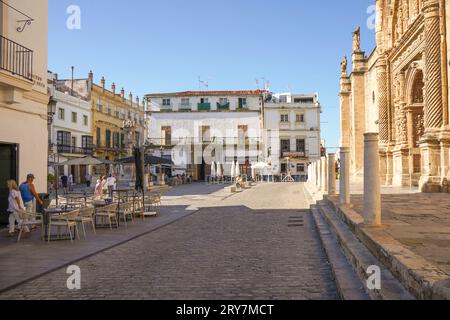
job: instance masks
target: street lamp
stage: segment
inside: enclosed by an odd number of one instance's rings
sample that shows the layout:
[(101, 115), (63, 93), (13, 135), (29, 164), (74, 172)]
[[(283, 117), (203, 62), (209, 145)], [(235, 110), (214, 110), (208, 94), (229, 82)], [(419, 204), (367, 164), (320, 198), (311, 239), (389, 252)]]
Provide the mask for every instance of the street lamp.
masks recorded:
[[(50, 155), (52, 155), (53, 163), (53, 168), (55, 179), (56, 204), (58, 206), (58, 190), (59, 182), (58, 175), (59, 177), (58, 171), (59, 157), (58, 150), (54, 151), (53, 134), (53, 129), (54, 117), (56, 113), (56, 108), (57, 102), (51, 98), (47, 108), (48, 137), (48, 160), (50, 159)], [(48, 173), (47, 177), (49, 175), (49, 171)]]

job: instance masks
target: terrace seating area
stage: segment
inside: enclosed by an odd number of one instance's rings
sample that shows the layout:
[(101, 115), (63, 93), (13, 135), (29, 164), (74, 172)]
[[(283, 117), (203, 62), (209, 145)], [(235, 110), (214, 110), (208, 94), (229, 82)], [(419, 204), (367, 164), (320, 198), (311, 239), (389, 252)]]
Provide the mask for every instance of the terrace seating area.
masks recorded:
[(129, 224), (134, 224), (149, 218), (159, 216), (161, 207), (161, 193), (156, 192), (138, 193), (134, 190), (115, 190), (112, 197), (91, 197), (84, 195), (72, 195), (63, 197), (59, 197), (57, 202), (42, 209), (40, 213), (30, 213), (23, 211), (18, 211), (19, 222), (18, 227), (19, 233), (16, 241), (20, 242), (24, 232), (35, 232), (37, 229), (41, 234), (40, 239), (45, 242), (56, 241), (68, 241), (73, 242), (81, 239), (81, 234), (85, 240), (91, 231), (94, 237), (97, 229), (102, 228), (108, 229), (112, 232), (121, 228), (128, 228)]

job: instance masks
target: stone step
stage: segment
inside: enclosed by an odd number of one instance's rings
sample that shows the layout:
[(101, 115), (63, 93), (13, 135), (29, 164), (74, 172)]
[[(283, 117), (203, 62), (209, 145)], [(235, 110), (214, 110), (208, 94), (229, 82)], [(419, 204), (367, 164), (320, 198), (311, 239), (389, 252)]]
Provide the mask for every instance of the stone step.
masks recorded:
[(321, 212), (316, 207), (312, 207), (312, 214), (323, 246), (326, 253), (334, 275), (339, 294), (343, 300), (370, 300), (369, 296), (364, 289), (364, 285), (358, 277), (352, 267), (352, 266), (346, 258), (342, 249), (336, 237), (323, 217)]
[(347, 207), (339, 208), (326, 196), (322, 204), (330, 209), (340, 221), (346, 225), (353, 233), (370, 251), (379, 260), (390, 270), (402, 284), (406, 288), (418, 299), (427, 300), (450, 300), (450, 280), (447, 274), (431, 263), (420, 256), (412, 252), (391, 236), (382, 230), (366, 228), (361, 227), (363, 222), (363, 218), (353, 210)]
[[(342, 220), (338, 217), (330, 206), (326, 202), (322, 201), (318, 203), (317, 208), (336, 236), (347, 258), (350, 262), (363, 284), (366, 291), (372, 300), (413, 300), (415, 299), (392, 274), (381, 261), (377, 259), (369, 250), (355, 235)], [(376, 289), (370, 290), (367, 286), (367, 280), (369, 276), (366, 271), (372, 266), (376, 266), (380, 268), (381, 274), (381, 289)]]

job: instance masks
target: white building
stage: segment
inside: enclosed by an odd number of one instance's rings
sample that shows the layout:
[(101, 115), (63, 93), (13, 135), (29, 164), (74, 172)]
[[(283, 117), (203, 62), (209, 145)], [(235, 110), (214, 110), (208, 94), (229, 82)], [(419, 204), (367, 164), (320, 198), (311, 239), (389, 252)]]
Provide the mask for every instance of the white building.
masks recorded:
[(187, 174), (192, 175), (195, 180), (204, 180), (211, 172), (211, 160), (223, 164), (225, 174), (230, 171), (232, 161), (239, 161), (242, 173), (251, 172), (251, 163), (259, 161), (263, 155), (262, 140), (262, 112), (267, 91), (257, 90), (255, 91), (212, 91), (182, 92), (162, 94), (150, 94), (146, 96), (149, 105), (150, 122), (148, 130), (148, 140), (154, 147), (159, 156), (158, 150), (162, 150), (162, 157), (170, 157), (179, 168), (184, 168)]
[(320, 158), (320, 144), (321, 140), (320, 123), (321, 106), (318, 98), (318, 94), (296, 94), (287, 93), (283, 94), (274, 94), (270, 102), (266, 102), (264, 108), (264, 126), (265, 132), (264, 136), (265, 154), (267, 161), (272, 164), (273, 174), (283, 176), (290, 174), (297, 181), (303, 181), (307, 179), (308, 164)]
[[(48, 76), (49, 82), (49, 92), (54, 111), (53, 120), (49, 132), (49, 162), (54, 163), (60, 163), (69, 160), (93, 155), (93, 138), (91, 132), (91, 106), (86, 97), (79, 96), (76, 92), (63, 92), (58, 90), (58, 86), (54, 85), (58, 79), (56, 74), (49, 72)], [(59, 168), (58, 173), (67, 175), (72, 174), (74, 178), (74, 183), (84, 183), (86, 174), (91, 171), (88, 166), (65, 166)], [(54, 174), (53, 166), (49, 168), (49, 172)]]

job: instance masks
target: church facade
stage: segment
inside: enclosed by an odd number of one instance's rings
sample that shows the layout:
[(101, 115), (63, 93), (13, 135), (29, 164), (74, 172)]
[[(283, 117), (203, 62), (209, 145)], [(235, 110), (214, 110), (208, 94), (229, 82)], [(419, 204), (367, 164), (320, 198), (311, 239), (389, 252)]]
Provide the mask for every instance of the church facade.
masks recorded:
[(436, 192), (448, 189), (450, 139), (448, 85), (449, 62), (448, 57), (448, 35), (450, 6), (447, 0), (377, 0), (376, 47), (369, 57), (360, 49), (360, 33), (359, 28), (353, 33), (352, 71), (348, 76), (346, 57), (341, 64), (340, 98), (341, 118), (341, 146), (350, 147), (351, 172), (354, 178), (362, 177), (364, 166), (363, 149), (364, 145), (363, 136), (366, 132), (379, 132), (381, 181), (386, 185), (405, 186), (418, 186), (422, 192)]

